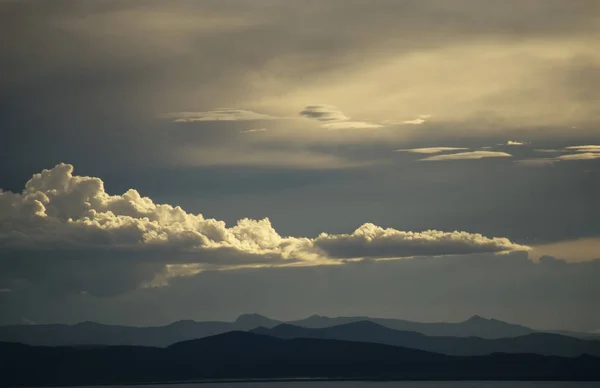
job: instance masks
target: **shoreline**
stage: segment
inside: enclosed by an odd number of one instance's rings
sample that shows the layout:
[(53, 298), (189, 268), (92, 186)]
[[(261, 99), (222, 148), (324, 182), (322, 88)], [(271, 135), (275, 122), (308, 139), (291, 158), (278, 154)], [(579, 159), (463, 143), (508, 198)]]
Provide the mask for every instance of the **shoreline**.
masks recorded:
[(385, 378), (333, 378), (317, 377), (313, 378), (307, 377), (290, 378), (267, 378), (209, 379), (178, 381), (126, 382), (102, 383), (77, 385), (79, 384), (37, 385), (32, 385), (26, 386), (31, 388), (54, 387), (84, 387), (135, 386), (172, 385), (199, 384), (234, 384), (257, 383), (282, 383), (305, 382), (472, 382), (536, 382), (547, 383), (556, 382), (571, 383), (600, 382), (600, 379), (596, 380), (583, 379), (579, 380), (567, 379), (556, 379), (552, 380), (536, 379), (494, 379), (476, 378), (472, 379), (466, 378), (429, 379), (425, 378), (419, 379)]

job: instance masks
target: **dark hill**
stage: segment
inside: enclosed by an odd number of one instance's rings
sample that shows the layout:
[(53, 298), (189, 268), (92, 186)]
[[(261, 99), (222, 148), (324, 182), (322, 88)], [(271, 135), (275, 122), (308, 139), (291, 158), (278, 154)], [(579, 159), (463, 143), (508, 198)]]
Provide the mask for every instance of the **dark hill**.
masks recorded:
[(498, 354), (476, 357), (456, 357), (373, 343), (301, 338), (286, 340), (244, 332), (233, 332), (201, 339), (182, 342), (165, 348), (136, 347), (132, 346), (86, 347), (34, 347), (0, 342), (0, 362), (2, 366), (2, 383), (11, 386), (125, 384), (155, 382), (195, 381), (206, 379), (332, 378), (339, 379), (437, 380), (600, 380), (600, 359), (589, 356), (574, 358)]

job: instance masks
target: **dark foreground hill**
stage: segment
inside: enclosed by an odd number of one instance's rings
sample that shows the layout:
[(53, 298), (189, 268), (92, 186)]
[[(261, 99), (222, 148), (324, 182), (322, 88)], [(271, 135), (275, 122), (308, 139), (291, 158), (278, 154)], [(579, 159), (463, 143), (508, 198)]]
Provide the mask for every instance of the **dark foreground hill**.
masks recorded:
[(566, 358), (531, 355), (515, 355), (499, 354), (475, 357), (456, 357), (379, 344), (306, 338), (287, 340), (244, 332), (230, 332), (225, 334), (178, 343), (166, 348), (122, 346), (106, 347), (34, 347), (20, 344), (0, 343), (1, 384), (12, 386), (123, 384), (154, 382), (196, 381), (206, 379), (228, 379), (311, 378), (414, 380), (600, 380), (600, 359), (592, 356)]
[(600, 341), (594, 340), (584, 340), (562, 335), (547, 333), (534, 333), (516, 337), (495, 339), (486, 339), (475, 337), (459, 337), (427, 336), (417, 332), (394, 330), (369, 321), (362, 321), (337, 326), (315, 329), (283, 324), (270, 328), (258, 328), (253, 330), (254, 333), (268, 335), (284, 339), (299, 338), (316, 338), (377, 343), (410, 348), (451, 355), (483, 355), (502, 352), (507, 353), (530, 353), (568, 357), (573, 357), (585, 354), (600, 356)]

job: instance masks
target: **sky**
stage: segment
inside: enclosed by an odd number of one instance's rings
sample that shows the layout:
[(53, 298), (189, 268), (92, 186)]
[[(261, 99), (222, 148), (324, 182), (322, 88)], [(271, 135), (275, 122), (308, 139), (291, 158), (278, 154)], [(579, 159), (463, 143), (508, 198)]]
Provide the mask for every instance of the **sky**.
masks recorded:
[(258, 313), (282, 320), (313, 315), (365, 315), (424, 321), (459, 321), (476, 314), (544, 329), (600, 331), (600, 90), (600, 3), (595, 0), (287, 0), (125, 1), (99, 0), (46, 1), (2, 0), (0, 8), (0, 120), (0, 324), (96, 322), (135, 325), (160, 325), (182, 319), (232, 320), (241, 313)]

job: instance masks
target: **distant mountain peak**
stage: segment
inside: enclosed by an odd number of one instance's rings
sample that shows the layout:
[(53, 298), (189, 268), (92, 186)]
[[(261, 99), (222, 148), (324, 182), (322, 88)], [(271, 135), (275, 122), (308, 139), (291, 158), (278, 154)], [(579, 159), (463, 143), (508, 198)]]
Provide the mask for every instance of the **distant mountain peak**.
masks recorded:
[(491, 320), (476, 314), (467, 319), (465, 322), (488, 322)]
[(253, 313), (248, 314), (242, 314), (236, 319), (234, 323), (238, 328), (246, 330), (247, 329), (251, 329), (263, 326), (268, 328), (276, 325), (280, 323), (280, 322), (269, 318), (259, 314)]

